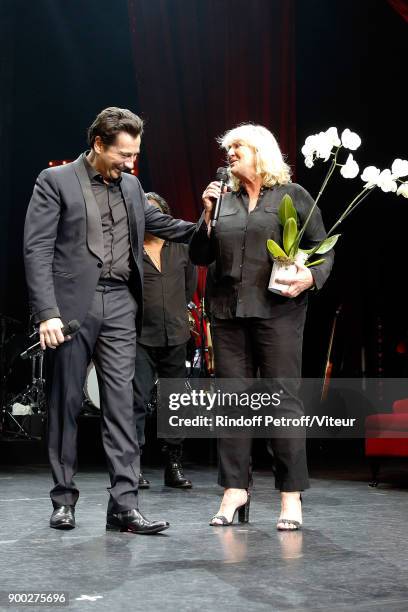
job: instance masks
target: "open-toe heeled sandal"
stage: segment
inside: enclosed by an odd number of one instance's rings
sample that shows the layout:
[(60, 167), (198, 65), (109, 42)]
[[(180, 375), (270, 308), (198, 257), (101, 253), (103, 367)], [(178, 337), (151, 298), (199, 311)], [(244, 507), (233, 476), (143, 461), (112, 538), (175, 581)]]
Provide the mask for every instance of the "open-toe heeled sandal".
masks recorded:
[[(231, 522), (225, 516), (221, 514), (217, 514), (213, 516), (209, 524), (211, 526), (219, 527), (223, 527), (232, 525), (236, 514), (238, 511), (238, 523), (249, 523), (250, 494), (248, 493), (247, 501), (243, 504), (235, 509)], [(214, 522), (217, 520), (222, 522)]]
[[(299, 521), (292, 519), (284, 518), (280, 518), (277, 523), (277, 530), (282, 531), (293, 531), (300, 530), (302, 527), (302, 523)], [(300, 495), (299, 498), (302, 508), (302, 495)], [(283, 526), (280, 525), (283, 524)]]
[[(277, 527), (278, 531), (294, 531), (299, 530), (302, 528), (302, 524), (298, 521), (291, 519), (290, 519), (283, 518), (278, 520)], [(283, 526), (280, 524), (287, 525), (287, 527)]]

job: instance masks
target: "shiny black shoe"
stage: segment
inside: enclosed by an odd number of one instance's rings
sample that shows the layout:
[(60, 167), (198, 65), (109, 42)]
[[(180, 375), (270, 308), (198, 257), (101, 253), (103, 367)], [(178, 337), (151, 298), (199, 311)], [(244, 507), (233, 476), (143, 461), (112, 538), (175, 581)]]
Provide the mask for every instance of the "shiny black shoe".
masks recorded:
[(169, 525), (168, 521), (148, 521), (136, 508), (131, 510), (115, 513), (107, 513), (106, 531), (113, 531), (128, 532), (145, 535), (155, 534), (168, 529)]
[(142, 472), (140, 472), (138, 482), (138, 488), (141, 489), (149, 489), (150, 487), (150, 481), (145, 478)]
[(55, 529), (66, 530), (75, 529), (75, 510), (74, 506), (70, 505), (63, 505), (55, 508), (50, 518), (50, 527)]
[(165, 486), (176, 488), (190, 489), (193, 486), (191, 481), (184, 476), (183, 466), (181, 462), (182, 450), (181, 446), (165, 445), (162, 449), (166, 456), (166, 462), (164, 476), (164, 482)]

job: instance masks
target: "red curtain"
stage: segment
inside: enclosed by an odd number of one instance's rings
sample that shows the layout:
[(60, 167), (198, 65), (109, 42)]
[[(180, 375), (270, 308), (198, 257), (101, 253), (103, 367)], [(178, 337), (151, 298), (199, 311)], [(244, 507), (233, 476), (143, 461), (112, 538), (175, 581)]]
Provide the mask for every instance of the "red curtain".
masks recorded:
[(408, 22), (408, 0), (388, 0), (389, 4)]
[(128, 0), (138, 92), (142, 115), (146, 121), (144, 142), (152, 180), (152, 189), (165, 197), (177, 215), (194, 221), (201, 210), (201, 194), (205, 186), (214, 178), (216, 170), (225, 160), (215, 141), (216, 137), (241, 122), (249, 121), (265, 125), (275, 133), (288, 160), (294, 166), (296, 151), (294, 53), (294, 0)]

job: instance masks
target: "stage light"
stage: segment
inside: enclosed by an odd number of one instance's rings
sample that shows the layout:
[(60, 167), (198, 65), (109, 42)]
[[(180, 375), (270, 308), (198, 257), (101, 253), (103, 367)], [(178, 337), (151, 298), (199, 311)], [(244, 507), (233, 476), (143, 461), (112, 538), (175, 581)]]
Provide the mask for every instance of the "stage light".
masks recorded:
[(63, 159), (65, 160), (51, 160), (48, 162), (48, 166), (56, 166), (65, 165), (71, 162), (72, 160), (67, 159), (69, 160)]

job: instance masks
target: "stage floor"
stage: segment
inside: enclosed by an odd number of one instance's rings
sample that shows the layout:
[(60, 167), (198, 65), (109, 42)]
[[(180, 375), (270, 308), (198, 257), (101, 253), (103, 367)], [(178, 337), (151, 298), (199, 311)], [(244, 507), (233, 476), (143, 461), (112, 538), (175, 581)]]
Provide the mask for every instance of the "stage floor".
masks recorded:
[(50, 481), (48, 468), (40, 466), (3, 468), (0, 474), (0, 591), (5, 592), (37, 592), (64, 591), (69, 594), (69, 610), (175, 611), (256, 610), (303, 612), (307, 611), (408, 612), (408, 488), (388, 484), (372, 490), (356, 473), (320, 474), (312, 480), (312, 488), (304, 496), (304, 528), (301, 532), (279, 533), (275, 528), (279, 505), (278, 493), (272, 490), (272, 478), (268, 472), (256, 473), (250, 524), (223, 528), (210, 527), (207, 520), (218, 508), (220, 493), (214, 469), (186, 469), (195, 486), (191, 491), (179, 491), (163, 487), (161, 469), (145, 469), (153, 488), (141, 492), (140, 508), (148, 518), (164, 518), (170, 521), (171, 529), (159, 535), (147, 536), (104, 532), (108, 481), (105, 472), (97, 468), (79, 472), (77, 479), (81, 492), (76, 512), (77, 529), (67, 532), (52, 530), (47, 526), (51, 508), (48, 492)]

